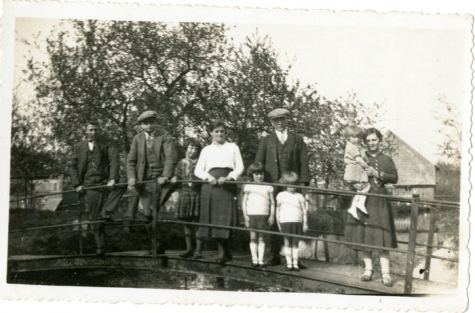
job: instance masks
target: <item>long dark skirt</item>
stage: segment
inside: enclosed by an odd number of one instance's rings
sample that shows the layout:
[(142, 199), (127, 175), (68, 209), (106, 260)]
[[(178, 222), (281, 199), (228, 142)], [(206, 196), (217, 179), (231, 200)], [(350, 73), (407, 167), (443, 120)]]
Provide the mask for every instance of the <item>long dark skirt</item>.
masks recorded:
[[(345, 230), (345, 237), (347, 242), (357, 243), (390, 248), (398, 248), (395, 229), (394, 218), (390, 203), (386, 198), (380, 198), (368, 196), (365, 205), (369, 214), (366, 215), (358, 211), (358, 216), (361, 221), (356, 221), (348, 214)], [(372, 182), (370, 193), (381, 194), (387, 194), (387, 189), (383, 186), (379, 186)], [(367, 251), (372, 251), (377, 249), (359, 247), (355, 246), (348, 246), (354, 250)]]
[[(234, 184), (215, 185), (203, 184), (201, 191), (200, 220), (200, 223), (228, 226), (233, 226), (237, 224), (237, 186)], [(198, 236), (203, 237), (221, 238), (226, 239), (229, 237), (230, 231), (225, 229), (212, 228), (204, 227), (200, 227), (198, 231)], [(217, 179), (221, 177), (225, 177), (233, 170), (225, 168), (214, 168), (208, 172)]]

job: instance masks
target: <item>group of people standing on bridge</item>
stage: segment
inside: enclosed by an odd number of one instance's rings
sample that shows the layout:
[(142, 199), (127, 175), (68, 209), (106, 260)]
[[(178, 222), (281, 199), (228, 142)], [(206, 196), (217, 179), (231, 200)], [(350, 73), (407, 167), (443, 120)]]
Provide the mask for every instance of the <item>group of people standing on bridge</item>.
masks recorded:
[[(186, 221), (223, 226), (233, 226), (237, 224), (237, 185), (225, 182), (238, 180), (245, 170), (239, 147), (235, 144), (227, 141), (227, 128), (222, 120), (211, 120), (208, 130), (212, 138), (212, 143), (203, 148), (199, 141), (192, 138), (185, 141), (185, 158), (179, 161), (174, 141), (169, 133), (159, 127), (160, 120), (156, 112), (146, 111), (139, 116), (137, 122), (142, 131), (134, 137), (126, 161), (128, 189), (138, 194), (147, 221), (147, 230), (152, 228), (152, 208), (155, 200), (158, 208), (168, 200), (172, 184), (182, 181), (200, 179), (208, 183), (182, 182), (179, 191), (179, 198), (175, 216)], [(276, 266), (282, 264), (280, 255), (283, 241), (287, 271), (298, 271), (306, 267), (298, 261), (298, 239), (291, 234), (302, 235), (308, 228), (305, 198), (299, 191), (298, 186), (308, 186), (310, 179), (307, 147), (302, 137), (289, 131), (287, 127), (290, 111), (278, 107), (267, 115), (275, 131), (261, 139), (254, 163), (249, 166), (247, 173), (253, 182), (243, 185), (243, 214), (246, 227), (257, 230), (281, 231), (289, 236), (270, 235), (270, 261), (264, 263), (265, 243), (264, 236), (258, 232), (251, 232), (250, 247), (253, 267)], [(114, 187), (119, 180), (119, 160), (117, 150), (113, 143), (99, 134), (98, 122), (89, 121), (86, 128), (86, 139), (75, 145), (71, 165), (71, 177), (74, 187), (79, 194), (86, 195), (90, 220), (110, 219), (126, 189)], [(347, 241), (380, 247), (397, 247), (393, 215), (389, 203), (385, 198), (366, 197), (350, 208), (345, 232)], [(367, 179), (345, 179), (354, 190), (382, 194), (387, 194), (384, 184), (397, 182), (397, 171), (391, 158), (379, 151), (383, 137), (377, 129), (371, 128), (365, 131), (354, 131), (350, 134), (364, 140), (367, 151), (353, 149), (344, 156), (357, 160), (351, 165), (360, 164)], [(192, 226), (185, 226), (186, 251), (180, 257), (202, 259), (202, 238), (210, 237), (217, 241), (219, 253), (216, 262), (223, 264), (232, 260), (229, 229), (206, 227), (200, 226), (196, 233), (196, 249), (192, 249)], [(372, 280), (373, 271), (371, 253), (374, 249), (351, 246), (356, 250), (362, 250), (365, 267), (362, 281)], [(105, 255), (103, 223), (93, 228), (98, 255)], [(386, 285), (393, 285), (389, 273), (389, 255), (381, 250), (382, 282)], [(162, 238), (157, 225), (158, 254), (166, 253)], [(153, 198), (152, 184), (143, 184), (139, 182), (156, 180), (158, 187), (157, 199)], [(283, 188), (259, 184), (264, 183), (281, 183), (291, 186)], [(88, 188), (105, 184), (107, 188), (100, 189)], [(126, 216), (131, 218), (133, 214), (128, 210)], [(364, 165), (360, 162), (364, 156)]]

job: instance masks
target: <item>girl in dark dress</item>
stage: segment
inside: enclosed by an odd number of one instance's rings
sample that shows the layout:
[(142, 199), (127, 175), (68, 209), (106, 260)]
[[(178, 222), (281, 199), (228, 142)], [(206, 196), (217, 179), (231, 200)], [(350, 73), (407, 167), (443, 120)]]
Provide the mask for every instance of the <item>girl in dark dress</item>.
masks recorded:
[[(179, 195), (177, 207), (175, 214), (175, 218), (190, 222), (197, 222), (199, 217), (200, 199), (200, 194), (201, 184), (198, 184), (189, 182), (187, 183), (181, 183), (181, 187), (179, 191)], [(171, 181), (172, 183), (176, 183), (177, 180), (196, 180), (197, 178), (194, 174), (194, 172), (200, 151), (202, 147), (200, 142), (194, 138), (190, 138), (184, 143), (185, 153), (185, 158), (179, 161), (175, 169), (175, 174)], [(193, 256), (192, 239), (192, 225), (184, 225), (185, 239), (187, 248), (186, 252), (180, 255), (181, 258), (188, 258)], [(195, 258), (201, 258), (202, 254), (201, 249), (201, 241), (197, 235), (196, 244)]]
[[(368, 196), (366, 203), (367, 215), (358, 212), (359, 222), (350, 217), (347, 218), (345, 233), (346, 240), (350, 242), (369, 245), (392, 248), (397, 248), (397, 242), (394, 221), (390, 203), (387, 198), (374, 197)], [(393, 184), (397, 183), (398, 177), (397, 170), (392, 158), (380, 152), (380, 145), (383, 138), (381, 133), (376, 128), (369, 128), (365, 134), (365, 142), (368, 149), (366, 152), (369, 162), (370, 167), (365, 170), (369, 177), (375, 178), (370, 180), (371, 186), (370, 193), (379, 194), (388, 194), (384, 185), (389, 183)], [(361, 280), (368, 281), (372, 280), (373, 270), (371, 255), (373, 249), (369, 248), (355, 247), (353, 249), (362, 251), (365, 265), (365, 270)], [(389, 272), (389, 251), (379, 251), (383, 284), (389, 286), (393, 284)]]
[[(202, 150), (195, 169), (195, 174), (199, 179), (207, 180), (210, 184), (203, 184), (201, 192), (200, 223), (228, 226), (234, 226), (237, 222), (237, 189), (235, 184), (225, 184), (226, 181), (235, 180), (243, 173), (244, 167), (239, 147), (235, 144), (226, 141), (226, 129), (223, 121), (219, 120), (215, 120), (211, 122), (209, 131), (214, 141)], [(231, 260), (230, 244), (228, 241), (230, 231), (225, 229), (201, 227), (198, 232), (200, 237), (211, 237), (216, 239), (219, 251), (218, 263), (224, 263)]]

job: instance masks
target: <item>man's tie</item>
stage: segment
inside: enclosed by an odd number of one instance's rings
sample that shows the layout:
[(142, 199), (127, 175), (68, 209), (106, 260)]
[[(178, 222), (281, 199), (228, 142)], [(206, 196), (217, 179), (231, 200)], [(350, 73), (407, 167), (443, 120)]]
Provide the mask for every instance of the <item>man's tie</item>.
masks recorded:
[(146, 139), (147, 148), (150, 149), (151, 149), (153, 145), (153, 141), (155, 139), (151, 136), (148, 136), (147, 141)]
[(285, 144), (284, 135), (283, 133), (279, 133), (279, 140), (283, 146), (284, 142)]

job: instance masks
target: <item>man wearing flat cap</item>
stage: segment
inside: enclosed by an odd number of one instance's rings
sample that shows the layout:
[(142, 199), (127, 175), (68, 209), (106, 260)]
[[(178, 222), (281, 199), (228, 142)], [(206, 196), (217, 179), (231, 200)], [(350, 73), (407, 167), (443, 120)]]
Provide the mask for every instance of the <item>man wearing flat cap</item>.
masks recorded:
[[(138, 121), (143, 132), (134, 137), (132, 143), (126, 162), (126, 166), (129, 189), (137, 191), (139, 195), (141, 204), (144, 211), (145, 217), (149, 222), (147, 227), (150, 231), (152, 224), (152, 213), (151, 209), (152, 201), (158, 201), (158, 208), (167, 200), (171, 192), (170, 188), (164, 186), (165, 182), (173, 176), (174, 170), (177, 163), (177, 154), (173, 140), (171, 136), (167, 131), (159, 129), (158, 124), (159, 118), (157, 113), (153, 111), (145, 111), (139, 116)], [(160, 199), (152, 199), (152, 184), (145, 184), (135, 185), (139, 181), (156, 180), (160, 188), (159, 195)], [(165, 251), (163, 243), (160, 241), (161, 235), (157, 225), (158, 232), (157, 234), (158, 254), (163, 254)]]
[[(90, 119), (86, 124), (86, 139), (77, 143), (74, 147), (70, 169), (70, 174), (73, 185), (77, 193), (81, 196), (86, 195), (86, 206), (89, 213), (89, 220), (94, 221), (100, 219), (107, 220), (114, 211), (125, 190), (124, 188), (118, 188), (114, 187), (119, 180), (119, 169), (120, 167), (118, 154), (116, 146), (108, 139), (100, 134), (100, 127), (98, 122)], [(97, 255), (105, 255), (105, 241), (104, 224), (96, 225), (93, 225), (93, 231), (97, 246)], [(100, 186), (107, 184), (107, 188), (97, 189), (88, 189), (88, 187)]]
[[(274, 129), (269, 135), (261, 139), (255, 161), (264, 164), (265, 173), (265, 182), (278, 183), (280, 178), (285, 171), (292, 171), (299, 175), (300, 185), (308, 185), (309, 181), (309, 171), (307, 149), (306, 145), (302, 137), (288, 132), (287, 125), (290, 113), (287, 109), (279, 108), (270, 112), (268, 116)], [(278, 236), (271, 236), (271, 246), (272, 258), (268, 265), (273, 266), (280, 265), (281, 261), (280, 256), (280, 252), (282, 244), (282, 237)], [(278, 231), (276, 222), (270, 229), (274, 231)], [(275, 193), (277, 193), (279, 188), (275, 188)], [(298, 267), (305, 268), (300, 263)]]

